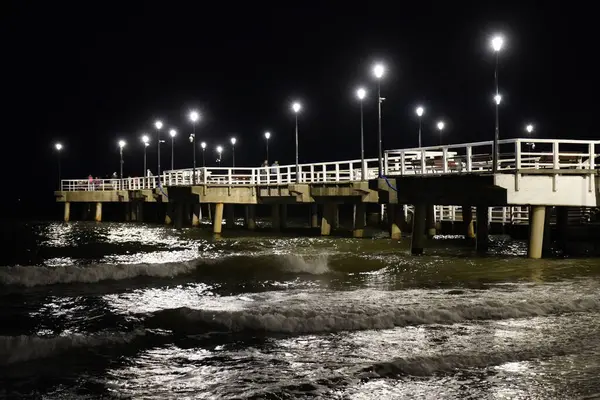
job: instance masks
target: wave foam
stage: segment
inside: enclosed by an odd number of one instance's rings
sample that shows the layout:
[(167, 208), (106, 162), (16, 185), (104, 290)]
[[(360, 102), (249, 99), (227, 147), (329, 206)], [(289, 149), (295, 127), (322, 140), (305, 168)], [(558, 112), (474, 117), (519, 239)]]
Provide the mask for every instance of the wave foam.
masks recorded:
[(86, 348), (129, 343), (137, 337), (145, 335), (145, 332), (140, 330), (127, 333), (102, 333), (90, 335), (77, 334), (65, 336), (47, 337), (42, 337), (35, 335), (29, 336), (25, 335), (17, 336), (0, 336), (0, 365), (4, 365), (31, 360), (50, 357), (73, 349), (82, 348)]
[(284, 260), (283, 269), (288, 272), (299, 273), (305, 273), (319, 275), (330, 272), (328, 264), (328, 256), (319, 256), (315, 258), (308, 258), (296, 255), (285, 255)]
[(387, 305), (378, 306), (350, 304), (345, 306), (327, 307), (314, 302), (307, 302), (306, 306), (289, 305), (285, 307), (261, 306), (251, 309), (227, 311), (202, 310), (185, 307), (157, 311), (149, 314), (148, 322), (152, 327), (197, 332), (211, 330), (236, 332), (247, 331), (256, 331), (297, 334), (380, 329), (388, 329), (410, 325), (443, 324), (474, 320), (494, 320), (543, 316), (571, 312), (600, 311), (600, 299), (596, 295), (569, 299), (545, 299), (522, 301), (503, 301), (493, 300), (456, 303), (450, 307), (444, 304), (425, 306), (405, 306), (392, 308)]
[(19, 285), (28, 287), (66, 283), (95, 283), (106, 280), (116, 280), (129, 279), (141, 276), (159, 277), (164, 278), (171, 277), (192, 272), (197, 266), (197, 262), (189, 261), (185, 262), (152, 264), (143, 263), (139, 264), (95, 264), (84, 266), (76, 266), (72, 265), (53, 267), (21, 266), (0, 267), (0, 283), (6, 285)]

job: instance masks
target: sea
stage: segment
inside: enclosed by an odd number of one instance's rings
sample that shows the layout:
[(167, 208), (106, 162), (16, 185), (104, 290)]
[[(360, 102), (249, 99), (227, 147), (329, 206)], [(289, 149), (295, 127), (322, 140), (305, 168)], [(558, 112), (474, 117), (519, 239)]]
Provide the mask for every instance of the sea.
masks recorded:
[(209, 227), (176, 229), (156, 224), (73, 222), (20, 222), (4, 228), (3, 264), (0, 268), (0, 398), (29, 399), (584, 399), (600, 398), (600, 257), (554, 255), (537, 261), (526, 258), (526, 242), (503, 235), (492, 236), (488, 254), (480, 255), (460, 237), (438, 236), (428, 243), (425, 256), (410, 256), (410, 238), (392, 241), (384, 230), (368, 229), (365, 238), (325, 237), (299, 226), (280, 233), (270, 232), (267, 221), (259, 221), (259, 229), (253, 233), (238, 227), (214, 239)]

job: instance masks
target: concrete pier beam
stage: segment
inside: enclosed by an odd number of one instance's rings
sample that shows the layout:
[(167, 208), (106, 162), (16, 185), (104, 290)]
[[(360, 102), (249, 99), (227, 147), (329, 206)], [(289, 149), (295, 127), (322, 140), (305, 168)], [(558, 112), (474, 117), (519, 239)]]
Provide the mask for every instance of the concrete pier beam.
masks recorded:
[(70, 220), (70, 202), (65, 202), (64, 205), (64, 212), (63, 216), (64, 222), (69, 222)]
[(318, 205), (316, 204), (311, 204), (310, 209), (310, 227), (313, 228), (317, 228), (319, 227), (318, 216)]
[(245, 208), (245, 225), (248, 230), (255, 230), (256, 228), (256, 219), (255, 215), (256, 213), (256, 209), (255, 205), (247, 205)]
[(97, 222), (101, 222), (102, 220), (102, 204), (101, 202), (97, 202), (96, 204), (95, 217), (95, 221)]
[(281, 220), (280, 205), (278, 204), (273, 204), (272, 207), (272, 217), (271, 215), (272, 221), (272, 229), (277, 232), (281, 230)]
[(334, 222), (335, 216), (336, 214), (337, 204), (328, 202), (324, 204), (323, 209), (323, 214), (321, 224), (321, 236), (329, 236), (331, 233), (331, 229)]
[(473, 240), (475, 237), (475, 233), (473, 219), (472, 209), (471, 205), (462, 205), (462, 214), (464, 234), (465, 239), (469, 240)]
[(364, 235), (364, 229), (366, 225), (366, 203), (359, 203), (354, 206), (354, 220), (353, 233), (353, 237), (358, 238), (362, 238)]
[(234, 206), (233, 204), (229, 204), (225, 206), (226, 218), (226, 227), (229, 229), (234, 229), (235, 225), (235, 221)]
[(542, 257), (544, 230), (544, 225), (546, 210), (546, 206), (531, 206), (530, 232), (529, 233), (529, 245), (528, 254), (529, 258), (538, 259)]
[(477, 222), (476, 241), (476, 247), (477, 251), (482, 252), (487, 252), (489, 245), (489, 221), (488, 206), (477, 206), (476, 209)]
[(213, 222), (213, 233), (215, 236), (219, 236), (222, 232), (222, 228), (223, 212), (224, 204), (222, 203), (216, 203), (215, 206)]
[(400, 221), (398, 217), (398, 210), (401, 208), (395, 204), (388, 204), (387, 208), (387, 212), (389, 224), (390, 239), (395, 240), (401, 240), (401, 230)]
[(436, 235), (435, 209), (433, 204), (428, 204), (427, 206), (426, 221), (427, 237), (431, 239), (432, 238)]
[(416, 255), (422, 255), (424, 251), (425, 241), (425, 232), (426, 220), (427, 208), (425, 204), (414, 204), (413, 225), (413, 229), (411, 243), (411, 254)]
[(192, 225), (193, 227), (197, 227), (200, 225), (200, 221), (202, 217), (202, 215), (201, 204), (197, 203), (195, 203), (191, 206), (193, 207), (192, 214)]

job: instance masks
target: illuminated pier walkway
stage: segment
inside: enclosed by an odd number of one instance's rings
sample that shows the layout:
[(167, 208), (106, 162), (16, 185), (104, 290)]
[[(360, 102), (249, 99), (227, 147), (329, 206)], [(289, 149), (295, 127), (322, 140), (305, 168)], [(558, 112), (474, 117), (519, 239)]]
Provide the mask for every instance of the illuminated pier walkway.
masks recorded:
[[(541, 258), (545, 227), (550, 219), (549, 210), (556, 210), (555, 219), (558, 231), (567, 229), (569, 210), (600, 206), (600, 141), (533, 139), (500, 140), (497, 168), (493, 168), (492, 141), (408, 149), (386, 150), (382, 160), (381, 173), (378, 159), (337, 161), (273, 167), (211, 167), (165, 171), (161, 176), (95, 180), (79, 179), (61, 180), (61, 190), (55, 192), (57, 202), (65, 202), (64, 219), (70, 220), (70, 203), (96, 203), (96, 221), (102, 220), (102, 204), (107, 202), (126, 203), (130, 220), (141, 220), (140, 209), (143, 203), (167, 203), (166, 222), (181, 226), (189, 209), (192, 225), (199, 225), (202, 204), (214, 204), (213, 233), (221, 234), (224, 205), (246, 204), (246, 225), (250, 230), (255, 228), (254, 204), (268, 204), (272, 206), (272, 224), (275, 230), (285, 225), (287, 204), (305, 204), (311, 206), (310, 223), (312, 227), (321, 226), (321, 235), (329, 235), (337, 223), (338, 204), (354, 204), (354, 237), (362, 237), (366, 223), (366, 204), (380, 204), (385, 208), (392, 238), (400, 239), (402, 230), (412, 230), (412, 252), (417, 255), (423, 252), (426, 234), (435, 234), (435, 225), (445, 221), (462, 222), (466, 238), (476, 237), (479, 251), (487, 248), (488, 226), (492, 223), (530, 225), (529, 254), (531, 258)], [(233, 209), (230, 205), (225, 219), (228, 225), (233, 223)], [(473, 221), (478, 221), (475, 233)]]

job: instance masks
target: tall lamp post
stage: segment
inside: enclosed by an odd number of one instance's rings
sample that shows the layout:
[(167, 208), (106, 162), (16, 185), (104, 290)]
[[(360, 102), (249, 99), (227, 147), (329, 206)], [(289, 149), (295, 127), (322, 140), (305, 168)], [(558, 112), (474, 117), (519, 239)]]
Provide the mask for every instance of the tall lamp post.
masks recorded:
[(205, 151), (207, 146), (206, 142), (201, 142), (202, 154), (202, 162), (204, 168), (205, 166)]
[(162, 129), (163, 125), (162, 121), (160, 120), (156, 120), (154, 124), (154, 125), (157, 130), (157, 173), (159, 185), (160, 185), (161, 166), (160, 164), (161, 160), (160, 151), (160, 146), (161, 142), (160, 135), (160, 130)]
[(232, 165), (234, 169), (235, 167), (235, 145), (237, 141), (235, 137), (232, 137), (230, 140), (232, 147)]
[(193, 128), (193, 132), (190, 136), (190, 141), (192, 145), (193, 149), (193, 183), (196, 184), (196, 151), (195, 130), (196, 124), (200, 117), (199, 113), (194, 110), (189, 113), (189, 118), (192, 123)]
[(441, 144), (442, 146), (442, 132), (445, 127), (445, 123), (443, 121), (439, 121), (437, 124), (437, 128), (439, 131), (440, 146)]
[(424, 109), (421, 105), (416, 108), (416, 113), (418, 117), (419, 122), (418, 135), (418, 147), (421, 148), (422, 146), (422, 117), (424, 113)]
[(56, 143), (55, 146), (56, 152), (57, 150), (58, 169), (58, 177), (59, 189), (61, 189), (61, 152), (63, 148), (63, 145), (60, 143)]
[(169, 134), (171, 138), (171, 170), (174, 170), (174, 139), (177, 134), (177, 131), (174, 129), (170, 129)]
[[(534, 132), (534, 125), (532, 124), (527, 124), (525, 128), (526, 131), (529, 136)], [(528, 143), (526, 143), (530, 148), (530, 153), (535, 148), (535, 144), (532, 142)]]
[(495, 59), (495, 72), (494, 76), (495, 80), (495, 94), (494, 99), (496, 104), (495, 111), (495, 131), (493, 145), (493, 172), (496, 173), (498, 169), (499, 153), (499, 106), (501, 99), (499, 92), (498, 75), (499, 53), (503, 47), (504, 41), (503, 37), (499, 35), (495, 35), (491, 40), (491, 44), (496, 56)]
[(364, 130), (363, 107), (363, 101), (366, 96), (366, 90), (362, 87), (356, 90), (356, 95), (359, 100), (360, 104), (360, 130), (361, 152), (361, 180), (366, 180), (365, 160), (364, 153)]
[(118, 144), (119, 148), (120, 158), (120, 175), (121, 183), (122, 185), (123, 173), (123, 166), (124, 162), (123, 157), (123, 148), (125, 147), (126, 143), (124, 140), (119, 140)]
[(149, 139), (148, 135), (143, 135), (141, 139), (143, 143), (144, 147), (144, 161), (143, 176), (147, 176), (147, 148), (149, 145)]
[(271, 136), (271, 133), (267, 131), (267, 132), (264, 133), (264, 135), (266, 142), (266, 156), (267, 164), (269, 161), (269, 140)]
[(296, 174), (296, 183), (300, 183), (299, 159), (298, 152), (298, 114), (300, 111), (302, 107), (300, 103), (295, 101), (292, 105), (292, 109), (295, 115), (295, 156), (296, 166), (295, 170)]
[(223, 147), (219, 145), (219, 146), (216, 147), (216, 150), (218, 154), (218, 158), (217, 160), (219, 167), (221, 166), (221, 162), (222, 156)]
[(385, 99), (381, 97), (380, 83), (385, 71), (383, 64), (377, 63), (373, 68), (373, 74), (377, 79), (378, 101), (378, 162), (379, 166), (378, 171), (380, 177), (383, 176), (383, 166), (382, 143), (382, 114), (381, 107), (382, 103)]

